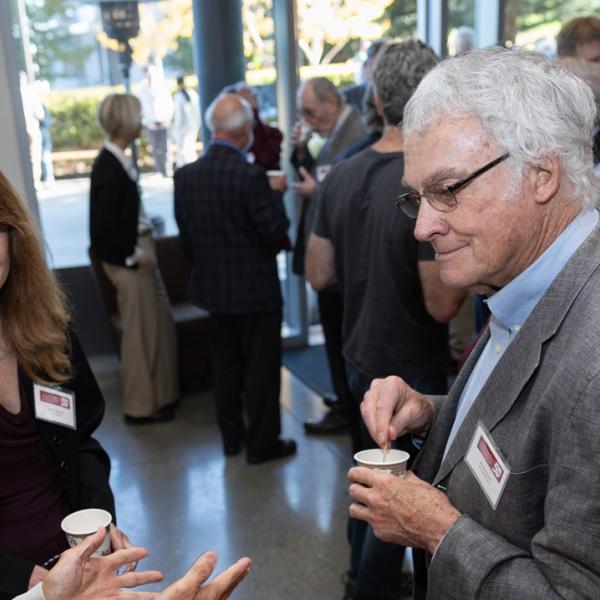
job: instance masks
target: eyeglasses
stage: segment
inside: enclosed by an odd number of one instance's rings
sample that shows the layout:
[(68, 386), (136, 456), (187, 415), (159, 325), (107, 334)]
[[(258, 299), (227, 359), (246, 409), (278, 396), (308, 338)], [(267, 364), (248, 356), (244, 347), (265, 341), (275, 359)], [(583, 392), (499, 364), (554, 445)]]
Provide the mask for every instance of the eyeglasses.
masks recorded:
[(442, 212), (449, 212), (454, 209), (458, 202), (456, 193), (475, 179), (503, 161), (509, 157), (510, 153), (506, 153), (501, 156), (486, 164), (466, 177), (449, 186), (433, 186), (424, 188), (422, 195), (415, 191), (411, 191), (401, 195), (396, 202), (396, 206), (402, 209), (405, 214), (411, 218), (417, 218), (422, 199), (423, 197), (427, 201), (432, 208)]

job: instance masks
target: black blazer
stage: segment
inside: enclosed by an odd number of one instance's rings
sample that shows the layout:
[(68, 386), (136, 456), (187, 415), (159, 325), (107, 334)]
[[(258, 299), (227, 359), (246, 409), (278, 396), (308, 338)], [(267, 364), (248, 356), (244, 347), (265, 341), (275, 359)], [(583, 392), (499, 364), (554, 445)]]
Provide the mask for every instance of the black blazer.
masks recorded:
[(138, 232), (138, 220), (140, 200), (137, 184), (130, 178), (117, 158), (106, 149), (102, 149), (94, 162), (91, 175), (90, 198), (90, 214), (89, 218), (91, 250), (97, 258), (110, 264), (125, 266), (125, 259), (134, 254)]
[[(73, 510), (88, 508), (101, 508), (110, 512), (115, 519), (114, 499), (109, 483), (110, 461), (108, 455), (92, 435), (101, 422), (105, 407), (104, 400), (93, 375), (77, 336), (73, 332), (71, 336), (74, 377), (60, 386), (75, 393), (77, 430), (41, 421), (36, 421), (40, 432), (47, 442), (56, 462), (65, 493)], [(0, 600), (8, 600), (26, 591), (30, 576), (35, 565), (31, 562), (11, 555), (0, 549)], [(19, 366), (19, 381), (33, 413), (33, 383)]]
[(289, 223), (283, 206), (281, 194), (272, 191), (263, 167), (245, 162), (244, 156), (233, 148), (219, 144), (212, 144), (202, 158), (175, 172), (175, 214), (184, 250), (194, 260), (188, 288), (189, 300), (215, 314), (248, 314), (272, 311), (281, 308), (281, 292), (277, 273), (276, 254), (285, 245)]

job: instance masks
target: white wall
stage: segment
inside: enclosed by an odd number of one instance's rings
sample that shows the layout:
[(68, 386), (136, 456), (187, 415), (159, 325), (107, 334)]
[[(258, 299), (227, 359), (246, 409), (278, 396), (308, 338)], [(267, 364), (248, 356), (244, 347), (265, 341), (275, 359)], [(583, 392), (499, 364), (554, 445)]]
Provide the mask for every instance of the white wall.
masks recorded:
[(29, 155), (25, 124), (19, 90), (16, 45), (11, 32), (11, 18), (10, 3), (0, 0), (0, 169), (28, 204), (39, 223), (39, 214)]

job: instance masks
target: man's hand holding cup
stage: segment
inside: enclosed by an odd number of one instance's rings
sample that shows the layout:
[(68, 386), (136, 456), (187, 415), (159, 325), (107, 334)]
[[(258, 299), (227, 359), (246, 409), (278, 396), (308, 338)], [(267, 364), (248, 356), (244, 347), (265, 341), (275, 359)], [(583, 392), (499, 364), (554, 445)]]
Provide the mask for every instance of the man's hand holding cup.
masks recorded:
[(287, 179), (285, 171), (281, 170), (268, 170), (266, 173), (268, 178), (271, 189), (278, 192), (283, 193), (287, 190)]
[(305, 151), (308, 140), (312, 134), (312, 130), (308, 124), (303, 119), (299, 119), (293, 125), (289, 135), (290, 142), (298, 151)]

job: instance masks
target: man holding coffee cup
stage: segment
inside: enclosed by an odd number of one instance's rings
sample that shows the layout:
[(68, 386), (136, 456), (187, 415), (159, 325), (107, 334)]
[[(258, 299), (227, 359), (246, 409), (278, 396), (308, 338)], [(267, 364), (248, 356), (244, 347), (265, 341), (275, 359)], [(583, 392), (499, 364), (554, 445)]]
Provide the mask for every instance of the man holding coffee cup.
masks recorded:
[(205, 121), (212, 132), (212, 142), (202, 158), (176, 171), (174, 182), (174, 209), (183, 249), (193, 262), (188, 289), (188, 300), (210, 312), (211, 348), (217, 417), (225, 456), (235, 456), (245, 449), (248, 463), (256, 464), (291, 456), (296, 450), (295, 440), (281, 438), (280, 389), (282, 300), (276, 258), (279, 251), (289, 245), (287, 231), (289, 224), (282, 200), (286, 185), (285, 174), (268, 179), (263, 168), (247, 162), (246, 151), (252, 144), (253, 109), (242, 97), (234, 94), (226, 94), (216, 98), (206, 111)]
[(398, 207), (417, 219), (415, 237), (433, 244), (443, 284), (485, 293), (492, 314), (490, 323), (447, 397), (429, 397), (412, 390), (398, 376), (374, 381), (360, 408), (370, 433), (382, 446), (406, 432), (426, 439), (412, 471), (402, 479), (360, 467), (350, 470), (351, 516), (368, 521), (380, 539), (421, 549), (415, 552), (415, 598), (513, 598), (544, 599), (600, 597), (600, 557), (596, 548), (600, 532), (600, 508), (595, 491), (600, 483), (600, 435), (600, 330), (597, 324), (600, 307), (600, 230), (596, 208), (597, 184), (592, 175), (591, 133), (595, 111), (592, 94), (584, 83), (541, 56), (520, 50), (489, 48), (441, 63), (425, 77), (404, 111), (405, 183), (414, 190), (400, 197)]

